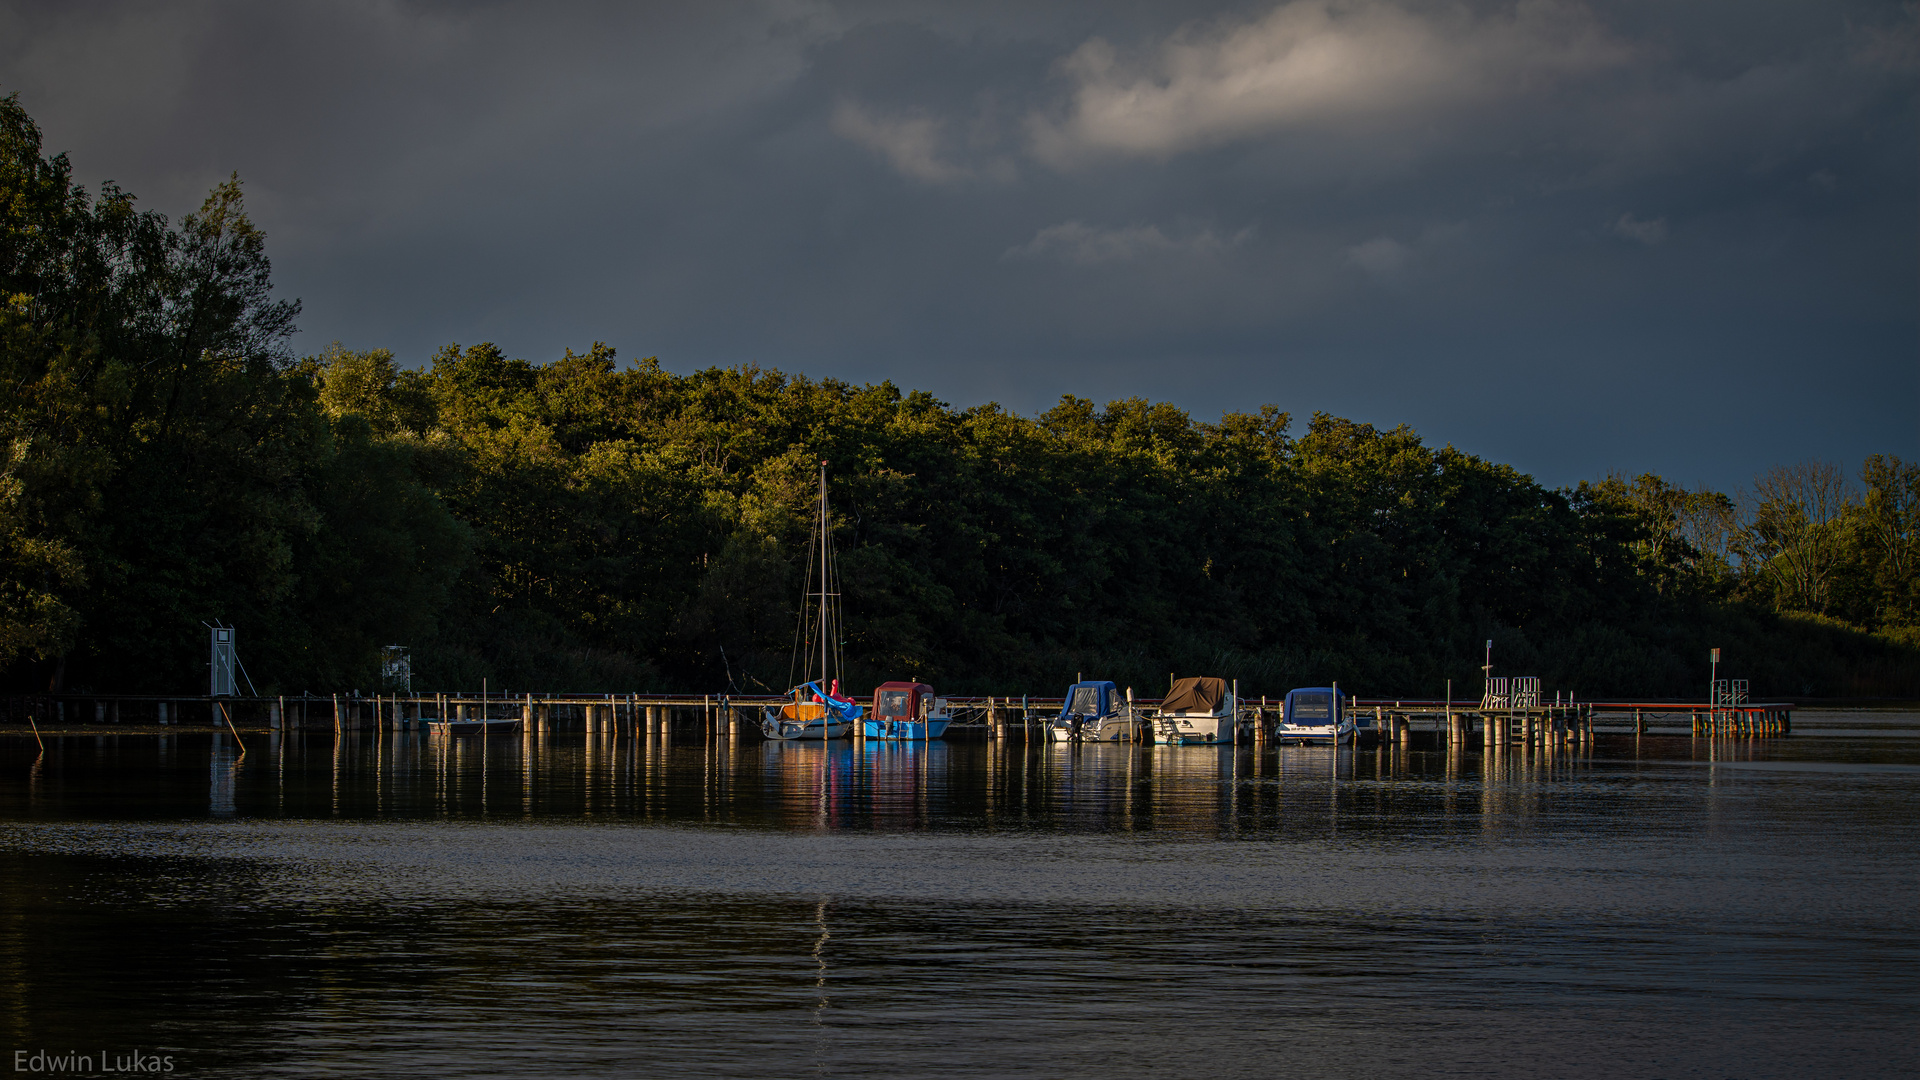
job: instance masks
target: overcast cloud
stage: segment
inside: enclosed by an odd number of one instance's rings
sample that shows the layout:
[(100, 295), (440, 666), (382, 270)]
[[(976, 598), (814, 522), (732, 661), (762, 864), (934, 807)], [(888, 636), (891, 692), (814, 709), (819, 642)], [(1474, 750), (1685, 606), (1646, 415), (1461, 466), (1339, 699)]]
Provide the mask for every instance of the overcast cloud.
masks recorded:
[(0, 0), (0, 92), (15, 92), (87, 184), (112, 179), (176, 218), (230, 171), (240, 171), (284, 293), (305, 302), (300, 348), (386, 346), (417, 364), (443, 343), (489, 341), (535, 361), (600, 340), (678, 371), (743, 362), (927, 389), (952, 402), (1041, 410), (1061, 395), (1168, 398), (1204, 418), (1270, 401), (1302, 418), (1321, 408), (1500, 458), (1557, 485), (1623, 468), (1731, 488), (1772, 462), (1888, 451), (1920, 458), (1920, 25), (1913, 5), (1819, 0), (1462, 3), (1374, 0), (1204, 4), (520, 4), (360, 3), (9, 4)]

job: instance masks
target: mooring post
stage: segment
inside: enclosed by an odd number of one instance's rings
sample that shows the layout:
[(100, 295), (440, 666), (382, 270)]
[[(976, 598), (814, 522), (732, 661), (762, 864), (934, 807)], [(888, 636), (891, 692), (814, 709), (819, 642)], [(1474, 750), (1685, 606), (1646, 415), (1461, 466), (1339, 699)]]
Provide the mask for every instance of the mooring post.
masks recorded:
[(332, 695), (334, 726), (334, 731), (336, 735), (340, 734), (343, 730), (343, 720), (339, 695), (336, 693)]

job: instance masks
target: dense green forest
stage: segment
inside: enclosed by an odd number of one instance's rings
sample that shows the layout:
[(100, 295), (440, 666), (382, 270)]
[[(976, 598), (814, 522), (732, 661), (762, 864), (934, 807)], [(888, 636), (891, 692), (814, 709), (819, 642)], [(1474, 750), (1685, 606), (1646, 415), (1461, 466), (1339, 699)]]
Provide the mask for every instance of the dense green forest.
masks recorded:
[(262, 692), (374, 687), (380, 645), (409, 644), (419, 686), (594, 690), (767, 690), (787, 687), (817, 461), (830, 462), (852, 688), (914, 675), (952, 691), (1054, 691), (1079, 672), (1157, 690), (1171, 672), (1236, 677), (1250, 694), (1336, 679), (1364, 694), (1423, 695), (1477, 687), (1483, 641), (1493, 639), (1497, 667), (1586, 695), (1701, 693), (1709, 645), (1764, 695), (1920, 694), (1920, 467), (1887, 456), (1869, 459), (1857, 480), (1821, 463), (1775, 468), (1736, 496), (1679, 489), (1651, 475), (1549, 490), (1508, 466), (1320, 413), (1299, 424), (1274, 406), (1201, 423), (1167, 402), (1066, 400), (1034, 418), (987, 406), (957, 410), (925, 394), (745, 367), (677, 375), (599, 345), (535, 365), (485, 344), (446, 347), (415, 371), (384, 350), (291, 354), (298, 305), (274, 300), (263, 235), (246, 218), (237, 177), (175, 224), (109, 184), (95, 196), (73, 184), (65, 157), (46, 157), (32, 119), (11, 98), (0, 104), (0, 447), (0, 660), (12, 688), (195, 692), (204, 687), (204, 621), (234, 624), (248, 673)]

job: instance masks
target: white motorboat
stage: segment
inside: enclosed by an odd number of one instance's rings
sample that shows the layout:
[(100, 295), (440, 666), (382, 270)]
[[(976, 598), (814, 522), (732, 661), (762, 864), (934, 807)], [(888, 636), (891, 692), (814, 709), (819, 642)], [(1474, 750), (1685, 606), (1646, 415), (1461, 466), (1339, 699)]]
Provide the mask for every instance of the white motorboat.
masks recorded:
[(1238, 702), (1226, 680), (1212, 677), (1197, 677), (1177, 680), (1161, 705), (1153, 724), (1154, 742), (1159, 745), (1230, 744), (1234, 742), (1234, 730), (1237, 722)]
[(1346, 699), (1335, 686), (1293, 689), (1286, 695), (1280, 720), (1275, 725), (1273, 738), (1278, 742), (1337, 744), (1351, 742), (1354, 734), (1354, 724)]
[(1137, 726), (1130, 699), (1123, 699), (1115, 683), (1108, 681), (1080, 681), (1068, 688), (1060, 715), (1048, 719), (1046, 726), (1048, 738), (1053, 743), (1088, 742), (1134, 742)]

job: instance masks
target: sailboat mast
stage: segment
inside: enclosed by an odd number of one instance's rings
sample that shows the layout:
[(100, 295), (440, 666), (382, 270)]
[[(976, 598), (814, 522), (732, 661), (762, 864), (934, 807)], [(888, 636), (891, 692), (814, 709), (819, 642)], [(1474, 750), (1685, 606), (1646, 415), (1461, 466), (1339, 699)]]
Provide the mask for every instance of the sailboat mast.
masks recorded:
[(819, 473), (818, 516), (821, 590), (820, 599), (821, 676), (823, 690), (831, 691), (828, 664), (830, 645), (829, 639), (834, 631), (829, 615), (829, 598), (827, 536), (827, 496), (826, 477), (827, 461), (821, 460)]

